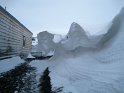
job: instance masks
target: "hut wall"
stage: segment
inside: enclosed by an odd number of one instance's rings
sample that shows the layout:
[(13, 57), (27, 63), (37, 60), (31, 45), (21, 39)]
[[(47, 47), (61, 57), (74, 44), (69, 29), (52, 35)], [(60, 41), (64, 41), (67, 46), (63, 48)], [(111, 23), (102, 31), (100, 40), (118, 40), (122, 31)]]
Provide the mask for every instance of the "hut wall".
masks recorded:
[(32, 33), (23, 25), (16, 19), (14, 17), (1, 7), (0, 8), (0, 59), (2, 58), (16, 56), (20, 56), (22, 57), (27, 56), (31, 49), (32, 39)]

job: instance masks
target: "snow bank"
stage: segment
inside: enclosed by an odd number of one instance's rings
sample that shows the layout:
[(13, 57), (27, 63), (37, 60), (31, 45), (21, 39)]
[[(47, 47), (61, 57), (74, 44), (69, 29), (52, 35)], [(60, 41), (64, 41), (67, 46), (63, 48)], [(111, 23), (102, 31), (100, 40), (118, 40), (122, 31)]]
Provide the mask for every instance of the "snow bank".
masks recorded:
[(55, 51), (55, 55), (49, 60), (44, 62), (40, 61), (31, 65), (38, 65), (39, 73), (43, 67), (44, 68), (49, 67), (51, 72), (50, 74), (53, 88), (54, 87), (64, 87), (63, 89), (63, 93), (124, 93), (124, 55), (124, 45), (123, 41), (124, 37), (124, 8), (123, 8), (118, 15), (114, 18), (108, 31), (105, 33), (99, 35), (93, 36), (89, 36), (86, 31), (83, 30), (81, 26), (76, 23), (73, 23), (70, 28), (69, 32), (65, 40), (60, 43), (57, 47)]
[[(61, 50), (56, 51), (55, 54), (54, 59), (50, 60), (54, 63), (53, 67), (51, 64), (51, 73), (52, 81), (53, 85), (63, 86), (65, 87), (64, 89), (65, 93), (69, 92), (80, 93), (124, 93), (123, 86), (124, 88), (124, 71), (123, 73), (124, 67), (124, 45), (123, 41), (124, 37), (124, 7), (119, 14), (115, 17), (111, 23), (112, 24), (108, 31), (100, 36), (95, 36), (100, 38), (96, 39), (90, 39), (87, 34), (78, 24), (74, 23), (71, 25), (70, 30), (67, 36), (67, 40), (61, 43), (64, 48), (60, 48)], [(91, 47), (95, 45), (96, 45), (97, 48)], [(65, 58), (64, 54), (65, 55), (67, 56)], [(56, 79), (57, 77), (58, 81)], [(65, 82), (60, 82), (63, 81)]]
[(56, 46), (56, 45), (53, 41), (54, 35), (50, 33), (46, 32), (48, 31), (44, 31), (39, 33), (37, 39), (38, 37), (38, 47), (37, 52), (41, 52), (45, 55), (47, 55), (50, 51), (54, 51)]
[(103, 35), (93, 36), (91, 36), (87, 33), (89, 32), (84, 31), (84, 29), (78, 24), (74, 22), (73, 24), (72, 22), (68, 35), (67, 33), (66, 40), (64, 41), (62, 41), (62, 46), (67, 50), (73, 50), (78, 47), (85, 47), (96, 48), (98, 46), (98, 42), (99, 42)]
[(24, 62), (24, 60), (23, 60), (19, 57), (12, 57), (14, 58), (3, 59), (5, 60), (0, 60), (0, 73), (8, 71), (12, 69), (15, 69), (13, 68), (19, 64)]

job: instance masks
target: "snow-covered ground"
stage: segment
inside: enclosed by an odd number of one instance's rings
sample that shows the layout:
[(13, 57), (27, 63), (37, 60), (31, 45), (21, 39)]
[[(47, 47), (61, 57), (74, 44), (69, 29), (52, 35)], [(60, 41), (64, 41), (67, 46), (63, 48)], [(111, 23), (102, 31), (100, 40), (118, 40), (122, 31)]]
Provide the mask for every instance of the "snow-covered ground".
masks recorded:
[(124, 93), (124, 55), (124, 45), (123, 41), (124, 37), (124, 7), (120, 12), (112, 21), (109, 26), (109, 29), (101, 34), (96, 34), (98, 35), (91, 36), (85, 31), (84, 31), (82, 27), (76, 23), (73, 23), (70, 28), (69, 32), (64, 40), (59, 43), (58, 44), (55, 51), (54, 55), (51, 59), (42, 61), (34, 61), (30, 63), (32, 66), (37, 67), (38, 73), (36, 74), (40, 75), (46, 67), (49, 67), (51, 72), (50, 73), (52, 85), (54, 87), (64, 87), (62, 93)]
[(12, 69), (14, 69), (15, 66), (19, 65), (19, 64), (24, 62), (24, 60), (23, 60), (19, 57), (11, 57), (13, 58), (3, 59), (5, 60), (0, 60), (0, 73), (8, 71)]
[(56, 61), (37, 61), (31, 62), (31, 65), (35, 67), (37, 67), (37, 74), (39, 78), (46, 67), (50, 67), (50, 71), (51, 71), (50, 75), (53, 88), (54, 87), (64, 87), (63, 89), (63, 93), (70, 93), (68, 92), (77, 93), (114, 93), (124, 93), (123, 89), (124, 85), (124, 74), (123, 70), (124, 66), (124, 63), (120, 62), (108, 63), (101, 63), (98, 61), (97, 61), (94, 59), (89, 58), (89, 55), (83, 57), (70, 58)]

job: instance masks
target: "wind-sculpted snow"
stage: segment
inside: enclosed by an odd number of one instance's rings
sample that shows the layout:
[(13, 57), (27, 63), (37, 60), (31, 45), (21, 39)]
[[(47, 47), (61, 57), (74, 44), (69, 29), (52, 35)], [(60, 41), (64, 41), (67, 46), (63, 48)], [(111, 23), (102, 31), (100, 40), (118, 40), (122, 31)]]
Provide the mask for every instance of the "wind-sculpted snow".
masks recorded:
[(84, 47), (96, 48), (98, 45), (98, 43), (103, 36), (104, 35), (92, 36), (88, 35), (88, 32), (84, 31), (84, 29), (78, 24), (74, 22), (71, 24), (71, 26), (69, 32), (66, 37), (66, 40), (62, 42), (62, 46), (67, 50), (74, 50), (76, 48), (81, 46)]
[(42, 31), (44, 32), (40, 32), (38, 35), (38, 47), (37, 52), (42, 52), (44, 56), (45, 55), (46, 56), (50, 51), (54, 51), (56, 46), (57, 45), (53, 42), (54, 34), (49, 33), (46, 31)]
[[(45, 61), (44, 63), (40, 62), (34, 62), (34, 64), (38, 65), (40, 71), (42, 67), (49, 67), (51, 72), (50, 75), (52, 83), (52, 87), (57, 87), (55, 86), (63, 87), (63, 93), (124, 93), (124, 40), (124, 7), (116, 17), (112, 20), (111, 25), (107, 31), (101, 34), (94, 35), (90, 35), (85, 31), (83, 29), (80, 25), (76, 23), (72, 23), (72, 24), (68, 33), (65, 39), (61, 40), (60, 42), (56, 44), (54, 55), (49, 61)], [(48, 47), (52, 44), (47, 43)], [(50, 41), (50, 43), (52, 39), (51, 37)]]
[[(46, 31), (42, 31), (44, 32), (40, 32), (37, 37), (38, 39), (38, 45), (33, 46), (32, 52), (38, 52), (36, 56), (36, 53), (35, 56), (39, 57), (37, 56), (42, 56), (40, 55), (42, 51), (43, 56), (47, 56), (52, 55), (54, 54), (54, 50), (56, 50), (56, 48), (59, 44), (63, 38), (61, 35), (55, 34), (50, 33)], [(37, 49), (35, 49), (36, 46)]]
[(113, 24), (109, 30), (108, 29), (108, 33), (106, 33), (100, 42), (102, 45), (102, 49), (98, 52), (98, 56), (97, 59), (101, 59), (102, 62), (116, 62), (120, 61), (119, 62), (124, 60), (124, 56), (123, 58), (124, 52), (124, 42), (123, 44), (124, 36), (124, 7), (119, 14), (114, 18), (112, 22)]
[(117, 32), (123, 32), (120, 30), (124, 29), (123, 26), (124, 28), (123, 23), (124, 25), (124, 8), (122, 8), (119, 14), (115, 17), (111, 23), (109, 23), (109, 25), (111, 24), (111, 26), (107, 32), (101, 34), (95, 35), (89, 35), (87, 31), (86, 31), (78, 24), (74, 22), (71, 24), (70, 29), (66, 37), (66, 40), (62, 42), (62, 46), (67, 50), (74, 50), (76, 48), (82, 46), (80, 47), (91, 48), (100, 48), (98, 47), (103, 46), (104, 42), (105, 43), (112, 38), (115, 38), (113, 37), (119, 33)]
[[(57, 48), (55, 52), (55, 54), (51, 60), (52, 62), (53, 60), (51, 67), (51, 73), (52, 81), (53, 85), (57, 84), (59, 85), (63, 85), (64, 87), (64, 92), (66, 93), (70, 92), (75, 93), (124, 93), (124, 40), (124, 7), (117, 16), (112, 20), (112, 24), (108, 31), (105, 33), (101, 35), (91, 36), (88, 35), (86, 31), (84, 31), (82, 27), (76, 23), (73, 23), (70, 28), (69, 32), (66, 37), (67, 39), (60, 44)], [(58, 81), (56, 79), (57, 77)]]

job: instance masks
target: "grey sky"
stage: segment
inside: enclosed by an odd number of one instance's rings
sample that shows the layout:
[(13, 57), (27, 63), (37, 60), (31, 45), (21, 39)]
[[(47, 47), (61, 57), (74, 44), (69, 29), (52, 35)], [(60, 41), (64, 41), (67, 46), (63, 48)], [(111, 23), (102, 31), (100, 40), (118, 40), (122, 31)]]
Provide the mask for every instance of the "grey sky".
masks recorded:
[(15, 17), (31, 31), (36, 35), (39, 31), (40, 32), (44, 30), (48, 30), (50, 32), (60, 34), (65, 34), (67, 33), (72, 22), (76, 22), (80, 24), (84, 29), (93, 31), (92, 30), (92, 28), (96, 28), (95, 29), (101, 26), (106, 24), (111, 21), (113, 17), (117, 14), (124, 5), (124, 0), (0, 0), (0, 5), (5, 6), (7, 7), (7, 11), (8, 11)]

